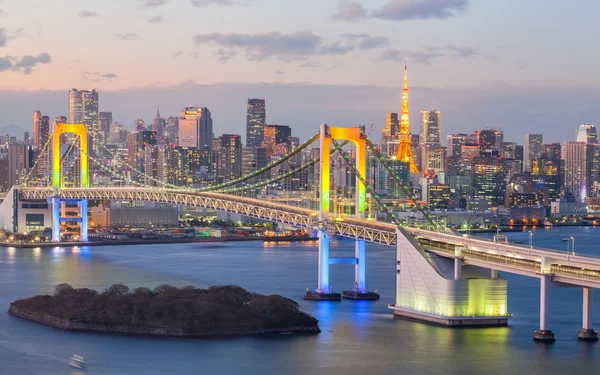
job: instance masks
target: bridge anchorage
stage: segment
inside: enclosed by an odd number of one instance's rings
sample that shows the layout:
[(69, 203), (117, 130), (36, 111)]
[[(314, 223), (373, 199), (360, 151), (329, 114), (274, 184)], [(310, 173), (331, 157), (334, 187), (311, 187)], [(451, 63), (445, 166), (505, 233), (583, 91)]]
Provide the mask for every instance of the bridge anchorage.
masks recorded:
[[(319, 225), (316, 229), (318, 233), (319, 246), (318, 259), (318, 274), (317, 289), (313, 291), (307, 291), (302, 299), (318, 301), (339, 301), (343, 298), (358, 300), (376, 300), (380, 298), (378, 293), (366, 291), (366, 252), (365, 239), (355, 239), (355, 253), (353, 258), (330, 258), (329, 244), (331, 236), (336, 233), (335, 225), (330, 216), (331, 160), (330, 156), (332, 143), (340, 150), (337, 140), (349, 141), (355, 146), (356, 150), (354, 170), (356, 174), (355, 215), (356, 219), (364, 219), (367, 200), (365, 183), (367, 160), (367, 147), (363, 127), (345, 128), (331, 127), (323, 123), (320, 129), (320, 174)], [(352, 290), (347, 290), (340, 293), (332, 292), (329, 276), (329, 269), (331, 264), (353, 264), (355, 269), (355, 280)], [(343, 155), (347, 162), (347, 155)]]

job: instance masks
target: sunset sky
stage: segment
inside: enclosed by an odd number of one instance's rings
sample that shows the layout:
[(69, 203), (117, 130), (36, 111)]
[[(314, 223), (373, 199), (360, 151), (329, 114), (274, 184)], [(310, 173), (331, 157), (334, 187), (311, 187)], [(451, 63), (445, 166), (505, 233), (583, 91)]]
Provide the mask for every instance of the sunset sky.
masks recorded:
[(579, 0), (573, 3), (557, 0), (301, 0), (0, 0), (0, 126), (13, 124), (29, 131), (32, 111), (37, 108), (52, 117), (67, 114), (67, 92), (71, 87), (99, 89), (101, 110), (113, 110), (114, 118), (131, 128), (136, 116), (150, 121), (159, 105), (163, 115), (174, 114), (187, 105), (207, 106), (212, 110), (216, 133), (245, 133), (245, 100), (249, 97), (266, 97), (268, 122), (293, 125), (296, 135), (306, 138), (323, 122), (345, 126), (374, 123), (378, 135), (387, 111), (399, 111), (403, 59), (408, 58), (412, 131), (417, 131), (419, 109), (441, 109), (443, 133), (470, 131), (488, 126), (502, 127), (510, 139), (522, 142), (524, 132), (542, 132), (547, 138), (543, 141), (573, 139), (578, 123), (600, 123), (600, 85), (597, 19), (600, 3), (594, 0)]

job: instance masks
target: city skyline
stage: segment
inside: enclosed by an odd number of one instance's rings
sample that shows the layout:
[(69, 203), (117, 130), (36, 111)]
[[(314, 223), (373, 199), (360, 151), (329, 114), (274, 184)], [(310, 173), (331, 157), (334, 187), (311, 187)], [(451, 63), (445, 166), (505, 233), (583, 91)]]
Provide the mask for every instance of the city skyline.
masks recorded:
[[(91, 27), (96, 31), (92, 40), (87, 33), (69, 34), (43, 1), (33, 11), (15, 2), (1, 2), (0, 67), (0, 127), (13, 124), (26, 130), (31, 111), (38, 109), (53, 116), (68, 114), (60, 97), (71, 87), (96, 88), (103, 93), (99, 111), (112, 111), (115, 119), (129, 126), (137, 116), (148, 120), (158, 105), (168, 114), (176, 114), (185, 105), (202, 105), (212, 109), (215, 125), (227, 133), (243, 134), (244, 114), (237, 109), (248, 97), (263, 97), (269, 102), (269, 121), (299, 126), (299, 136), (307, 139), (309, 125), (316, 126), (323, 122), (343, 126), (374, 123), (383, 124), (386, 112), (400, 112), (401, 62), (406, 56), (411, 67), (411, 116), (416, 119), (421, 109), (436, 108), (444, 113), (444, 135), (499, 124), (510, 139), (521, 139), (524, 127), (543, 127), (546, 138), (557, 141), (572, 138), (566, 129), (582, 123), (597, 123), (599, 94), (592, 64), (594, 51), (583, 51), (576, 46), (593, 38), (592, 22), (583, 21), (594, 13), (582, 11), (594, 4), (583, 1), (578, 9), (566, 9), (559, 4), (537, 1), (518, 5), (523, 16), (505, 17), (511, 5), (483, 4), (465, 0), (453, 1), (429, 0), (421, 8), (408, 1), (333, 1), (308, 7), (270, 0), (233, 2), (221, 7), (212, 2), (196, 2), (200, 7), (186, 1), (113, 1), (92, 4), (75, 3), (69, 8), (75, 25)], [(579, 28), (562, 28), (559, 40), (569, 38), (580, 43), (563, 43), (560, 59), (543, 32), (574, 11), (581, 22)], [(190, 28), (185, 21), (201, 13), (211, 15), (201, 28)], [(530, 44), (514, 43), (526, 27)], [(81, 41), (79, 57), (67, 52), (70, 45)], [(215, 20), (238, 20), (236, 29), (225, 27)], [(546, 17), (529, 18), (524, 15), (541, 9)], [(276, 15), (289, 13), (296, 15), (291, 23)], [(502, 22), (503, 35), (496, 35), (493, 24)], [(482, 32), (488, 42), (483, 46), (474, 35)], [(472, 33), (484, 21), (488, 27)], [(412, 34), (408, 41), (399, 35)], [(174, 28), (175, 18), (182, 27)], [(104, 24), (115, 25), (109, 31)], [(321, 23), (335, 25), (329, 29)], [(426, 35), (417, 31), (427, 29)]]

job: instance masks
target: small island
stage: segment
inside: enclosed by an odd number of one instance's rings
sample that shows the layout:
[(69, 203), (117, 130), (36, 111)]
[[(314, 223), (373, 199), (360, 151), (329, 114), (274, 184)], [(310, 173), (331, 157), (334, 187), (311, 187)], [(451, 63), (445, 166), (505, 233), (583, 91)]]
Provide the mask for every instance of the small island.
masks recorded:
[(100, 292), (86, 288), (74, 288), (67, 284), (60, 284), (55, 287), (54, 295), (40, 295), (12, 302), (8, 311), (11, 315), (66, 330), (122, 334), (196, 338), (284, 333), (314, 334), (320, 332), (317, 319), (301, 311), (297, 302), (279, 295), (263, 295), (249, 292), (238, 286), (214, 286), (204, 289), (188, 286), (180, 288), (168, 285), (160, 285), (152, 290), (143, 287), (130, 290), (127, 286), (120, 284), (113, 285)]

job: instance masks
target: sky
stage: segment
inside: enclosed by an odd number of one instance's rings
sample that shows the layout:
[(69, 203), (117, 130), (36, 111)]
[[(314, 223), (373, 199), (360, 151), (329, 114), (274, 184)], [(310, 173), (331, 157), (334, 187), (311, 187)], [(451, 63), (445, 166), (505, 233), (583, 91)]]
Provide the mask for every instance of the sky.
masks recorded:
[(340, 126), (373, 125), (373, 135), (378, 138), (387, 112), (399, 112), (404, 59), (408, 60), (412, 132), (418, 132), (418, 114), (421, 109), (440, 109), (443, 134), (495, 127), (505, 130), (505, 139), (522, 142), (525, 133), (543, 133), (545, 142), (574, 139), (578, 123), (600, 124), (600, 53), (596, 18), (600, 11), (598, 0), (567, 2), (560, 0), (104, 0), (0, 0), (0, 126), (12, 125), (30, 131), (32, 112), (37, 109), (52, 117), (68, 114), (68, 89), (97, 88), (101, 111), (113, 111), (113, 118), (131, 128), (136, 117), (151, 121), (159, 106), (163, 117), (177, 113), (185, 106), (207, 106), (212, 112), (215, 133), (245, 134), (246, 99), (250, 97), (266, 98), (268, 123), (290, 124), (295, 134), (305, 139), (317, 131), (320, 123)]

